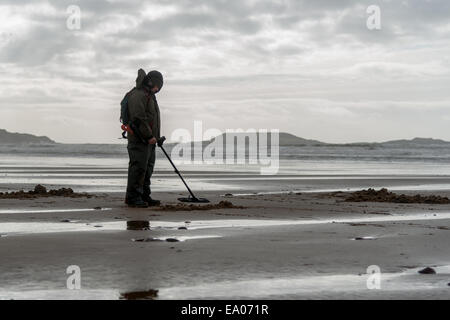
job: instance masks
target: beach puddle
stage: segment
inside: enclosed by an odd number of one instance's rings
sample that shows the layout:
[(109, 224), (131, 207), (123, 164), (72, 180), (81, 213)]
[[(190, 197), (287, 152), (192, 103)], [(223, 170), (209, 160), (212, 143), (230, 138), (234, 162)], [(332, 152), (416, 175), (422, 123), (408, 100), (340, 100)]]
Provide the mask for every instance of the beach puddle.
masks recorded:
[[(230, 197), (253, 196), (276, 195), (289, 195), (305, 193), (320, 193), (343, 192), (355, 192), (371, 188), (371, 186), (358, 186), (360, 187), (336, 188), (319, 188), (297, 189), (288, 190), (272, 191), (263, 191), (247, 193), (228, 193), (220, 195), (223, 197)], [(450, 190), (450, 184), (445, 184), (438, 183), (434, 184), (425, 184), (409, 185), (389, 186), (389, 190), (398, 191), (446, 191)], [(384, 177), (371, 177), (371, 179), (381, 179)]]
[(217, 238), (221, 238), (221, 236), (217, 235), (200, 235), (198, 236), (177, 236), (157, 237), (151, 237), (135, 239), (132, 239), (132, 241), (137, 242), (182, 242), (190, 240), (207, 239)]
[(116, 300), (120, 299), (121, 295), (117, 290), (109, 289), (91, 289), (69, 290), (65, 289), (59, 290), (8, 290), (2, 289), (0, 292), (0, 300), (70, 300)]
[[(165, 223), (155, 228), (151, 227), (150, 221), (125, 221), (103, 222), (81, 222), (79, 221), (66, 219), (61, 222), (8, 222), (0, 223), (0, 237), (5, 237), (9, 236), (33, 234), (60, 233), (68, 232), (119, 231), (146, 231), (154, 229), (161, 230), (177, 230), (180, 224), (181, 223), (168, 223), (170, 226), (164, 229)], [(217, 238), (222, 237), (218, 235), (197, 235), (187, 236), (169, 235), (171, 236), (149, 238), (133, 239), (131, 240), (140, 242), (161, 241), (173, 242), (202, 239)]]
[(97, 208), (76, 209), (8, 209), (0, 210), (0, 214), (9, 214), (30, 213), (57, 213), (76, 212), (80, 212), (101, 211), (108, 211), (113, 209), (111, 208), (105, 208), (95, 207)]
[[(165, 288), (160, 288), (158, 296), (162, 299), (242, 299), (249, 298), (256, 299), (294, 295), (309, 298), (328, 296), (334, 293), (343, 293), (354, 294), (361, 298), (374, 291), (367, 288), (370, 274), (361, 274), (359, 275), (308, 275), (296, 277), (280, 278), (246, 279), (234, 281), (222, 281), (185, 286)], [(426, 276), (417, 273), (422, 268), (416, 268), (396, 273), (381, 273), (380, 289), (375, 291), (385, 294), (403, 292), (412, 293), (427, 290), (448, 289), (448, 276), (450, 272), (449, 266), (435, 267), (436, 275)]]
[[(443, 220), (450, 219), (450, 212), (441, 212), (437, 213), (415, 214), (381, 216), (371, 217), (331, 219), (285, 220), (249, 219), (229, 219), (207, 220), (193, 220), (188, 223), (184, 222), (164, 221), (150, 221), (148, 225), (149, 230), (176, 230), (189, 227), (189, 230), (232, 228), (253, 228), (291, 226), (328, 224), (333, 223), (339, 224), (360, 223), (383, 222), (416, 221), (420, 221)], [(130, 230), (130, 223), (125, 221), (112, 221), (108, 222), (91, 222), (87, 223), (77, 222), (8, 222), (0, 223), (0, 234), (12, 235), (17, 234), (43, 233), (64, 232), (99, 231), (113, 231)], [(147, 226), (147, 222), (138, 221), (140, 222), (131, 222), (131, 230), (144, 230)], [(95, 210), (93, 209), (83, 209), (86, 210)], [(54, 212), (62, 212), (60, 211), (51, 211)]]
[(112, 231), (117, 230), (117, 227), (102, 223), (103, 224), (93, 223), (67, 222), (5, 222), (0, 224), (0, 233), (6, 236), (33, 234), (59, 233), (64, 232), (75, 232), (98, 231), (102, 230), (103, 231)]
[(377, 238), (375, 237), (369, 236), (366, 236), (362, 237), (357, 237), (351, 239), (353, 240), (377, 240)]
[(311, 274), (296, 275), (288, 277), (252, 278), (242, 278), (238, 280), (198, 282), (190, 286), (182, 286), (162, 287), (157, 290), (151, 289), (124, 292), (116, 289), (42, 290), (35, 290), (4, 288), (0, 291), (0, 300), (19, 299), (35, 300), (40, 299), (56, 300), (73, 299), (100, 300), (104, 299), (111, 300), (146, 300), (161, 299), (165, 300), (208, 299), (279, 299), (296, 297), (301, 299), (346, 298), (363, 299), (378, 294), (382, 298), (400, 298), (410, 295), (420, 297), (429, 297), (436, 291), (440, 298), (447, 297), (438, 294), (448, 290), (448, 278), (450, 274), (450, 265), (432, 266), (436, 273), (426, 275), (417, 273), (425, 267), (410, 268), (397, 273), (381, 273), (380, 286), (378, 290), (369, 290), (367, 285), (371, 274), (327, 274), (323, 275)]
[(263, 227), (291, 226), (298, 225), (310, 225), (335, 223), (350, 224), (357, 224), (377, 222), (387, 222), (433, 220), (441, 220), (450, 219), (450, 212), (441, 212), (437, 213), (415, 214), (395, 215), (371, 217), (352, 218), (330, 219), (280, 220), (256, 219), (228, 219), (206, 220), (193, 220), (188, 223), (184, 222), (158, 221), (151, 221), (151, 229), (155, 230), (162, 229), (171, 230), (178, 229), (181, 227), (187, 227), (191, 230), (223, 228), (240, 228)]

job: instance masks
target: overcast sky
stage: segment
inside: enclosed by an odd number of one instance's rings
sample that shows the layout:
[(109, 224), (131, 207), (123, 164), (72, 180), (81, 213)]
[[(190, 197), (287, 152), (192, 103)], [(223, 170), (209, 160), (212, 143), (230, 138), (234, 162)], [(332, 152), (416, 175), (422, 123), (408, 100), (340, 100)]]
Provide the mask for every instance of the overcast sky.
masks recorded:
[[(48, 1), (0, 0), (0, 127), (10, 131), (46, 135), (59, 142), (86, 142), (117, 143), (120, 135), (119, 104), (124, 93), (132, 88), (139, 68), (160, 70), (165, 76), (165, 85), (158, 97), (162, 115), (163, 134), (169, 137), (176, 128), (193, 129), (193, 120), (202, 120), (205, 128), (279, 129), (302, 137), (332, 142), (379, 141), (402, 138), (427, 137), (450, 139), (450, 0), (361, 1), (339, 0), (263, 0), (112, 1)], [(366, 25), (369, 15), (365, 10), (373, 4), (381, 8), (381, 30), (369, 30)], [(78, 31), (67, 28), (68, 5), (78, 5), (81, 10), (81, 27)]]

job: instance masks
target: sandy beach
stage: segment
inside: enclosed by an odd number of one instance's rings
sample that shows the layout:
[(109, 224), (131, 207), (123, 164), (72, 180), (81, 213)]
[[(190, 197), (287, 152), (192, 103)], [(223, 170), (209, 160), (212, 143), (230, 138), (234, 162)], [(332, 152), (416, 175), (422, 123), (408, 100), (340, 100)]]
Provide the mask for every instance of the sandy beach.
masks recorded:
[[(0, 300), (116, 300), (158, 300), (145, 303), (143, 315), (158, 318), (148, 305), (158, 305), (165, 314), (159, 318), (188, 319), (240, 317), (288, 319), (277, 312), (288, 311), (290, 317), (302, 317), (308, 312), (295, 300), (450, 300), (450, 1), (439, 0), (367, 1), (303, 0), (179, 1), (21, 1), (3, 0), (0, 9)], [(374, 311), (373, 302), (360, 314), (348, 306), (318, 307), (314, 301), (313, 315), (326, 311), (361, 316)], [(227, 301), (254, 300), (259, 312), (226, 312)], [(402, 316), (420, 305), (399, 307)], [(272, 309), (270, 299), (287, 306)], [(217, 313), (205, 305), (213, 299)], [(271, 306), (271, 312), (263, 313), (262, 306)], [(209, 200), (192, 204), (192, 198)], [(126, 316), (137, 313), (132, 306)]]
[[(0, 199), (0, 236), (1, 267), (0, 299), (124, 299), (136, 292), (158, 290), (145, 297), (157, 299), (450, 299), (450, 281), (450, 204), (366, 202), (344, 202), (350, 191), (371, 187), (387, 187), (397, 193), (450, 196), (450, 192), (438, 188), (449, 183), (449, 177), (418, 176), (352, 177), (331, 179), (298, 177), (266, 179), (262, 176), (241, 182), (238, 176), (231, 176), (230, 187), (212, 191), (200, 190), (198, 194), (211, 200), (212, 205), (226, 200), (239, 207), (205, 210), (179, 210), (159, 208), (129, 209), (123, 202), (124, 192), (97, 192), (92, 198), (42, 197), (31, 199)], [(81, 290), (68, 290), (66, 268), (72, 265), (79, 266), (81, 271)], [(175, 205), (177, 197), (187, 194), (182, 189), (171, 192), (155, 192), (154, 198), (161, 199), (164, 205)], [(367, 267), (377, 265), (381, 272), (379, 289), (368, 289)], [(432, 267), (437, 274), (419, 274), (424, 267)], [(186, 174), (195, 181), (196, 174)], [(11, 190), (19, 186), (9, 185), (7, 189)], [(431, 184), (437, 188), (423, 188)], [(333, 190), (345, 191), (336, 194)]]

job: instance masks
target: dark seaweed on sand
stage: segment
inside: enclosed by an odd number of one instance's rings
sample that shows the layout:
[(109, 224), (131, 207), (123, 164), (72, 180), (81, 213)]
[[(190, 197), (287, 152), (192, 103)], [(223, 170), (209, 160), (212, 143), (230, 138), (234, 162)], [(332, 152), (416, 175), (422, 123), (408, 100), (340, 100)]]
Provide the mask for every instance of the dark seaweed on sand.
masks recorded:
[(152, 300), (158, 297), (158, 290), (155, 290), (151, 289), (147, 291), (141, 291), (131, 292), (121, 293), (120, 299), (127, 300)]
[(246, 207), (234, 205), (229, 201), (221, 201), (217, 204), (213, 204), (199, 205), (179, 203), (174, 205), (165, 205), (158, 207), (157, 207), (153, 210), (164, 211), (185, 211), (202, 210), (225, 209), (243, 209)]
[(86, 193), (76, 193), (70, 188), (63, 188), (52, 190), (47, 191), (45, 187), (39, 184), (34, 187), (34, 190), (26, 191), (20, 190), (20, 191), (0, 193), (0, 199), (25, 199), (43, 197), (65, 197), (78, 198), (83, 197), (90, 198), (94, 196)]
[(434, 195), (424, 196), (418, 194), (414, 195), (397, 194), (389, 191), (385, 188), (378, 191), (370, 188), (366, 190), (358, 191), (351, 193), (345, 199), (346, 202), (380, 202), (403, 203), (411, 203), (434, 204), (450, 204), (450, 198), (438, 196)]

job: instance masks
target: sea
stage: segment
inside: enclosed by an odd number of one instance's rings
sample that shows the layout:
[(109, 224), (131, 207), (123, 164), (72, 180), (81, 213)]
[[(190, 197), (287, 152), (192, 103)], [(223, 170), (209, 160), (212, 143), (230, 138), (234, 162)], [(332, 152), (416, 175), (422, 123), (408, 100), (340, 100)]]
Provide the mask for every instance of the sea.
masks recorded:
[[(203, 150), (197, 151), (197, 162), (191, 161), (184, 157), (180, 157), (179, 146), (167, 144), (165, 148), (179, 170), (194, 190), (214, 190), (226, 192), (243, 193), (247, 191), (262, 192), (320, 191), (387, 186), (415, 190), (450, 190), (450, 147), (438, 144), (406, 145), (328, 145), (306, 146), (282, 146), (275, 152), (268, 152), (270, 163), (262, 161), (261, 155), (244, 150), (245, 156), (240, 162), (234, 159), (213, 163), (201, 158)], [(118, 144), (56, 144), (11, 145), (0, 144), (0, 192), (32, 189), (38, 183), (50, 188), (70, 187), (77, 191), (92, 192), (124, 192), (127, 181), (128, 156), (126, 143)], [(184, 186), (161, 149), (157, 147), (157, 157), (151, 190), (158, 191), (184, 191)], [(273, 170), (264, 173), (262, 169), (269, 167)]]

